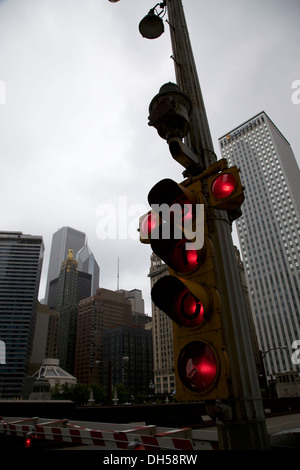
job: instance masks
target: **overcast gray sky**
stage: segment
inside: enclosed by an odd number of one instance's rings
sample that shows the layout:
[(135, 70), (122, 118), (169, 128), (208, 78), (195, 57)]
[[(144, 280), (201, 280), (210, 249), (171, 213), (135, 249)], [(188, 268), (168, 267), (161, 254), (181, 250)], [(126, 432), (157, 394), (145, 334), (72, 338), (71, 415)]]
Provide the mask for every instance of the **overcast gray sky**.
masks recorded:
[[(138, 233), (133, 230), (142, 209), (148, 210), (147, 193), (160, 178), (169, 177), (181, 182), (183, 168), (171, 158), (167, 145), (148, 124), (148, 105), (163, 84), (175, 80), (169, 29), (165, 23), (165, 34), (153, 41), (140, 37), (138, 23), (156, 3), (152, 0), (120, 0), (117, 4), (104, 0), (0, 0), (0, 156), (1, 172), (0, 191), (1, 219), (0, 230), (14, 230), (44, 236), (45, 253), (40, 292), (41, 299), (44, 295), (52, 235), (57, 229), (67, 225), (85, 232), (90, 246), (100, 266), (100, 286), (110, 289), (117, 289), (117, 259), (120, 259), (120, 289), (142, 289), (146, 305), (146, 313), (150, 314), (150, 285), (148, 276), (151, 250), (138, 242)], [(300, 105), (292, 101), (293, 82), (300, 79), (300, 0), (183, 0), (186, 17), (216, 153), (219, 157), (218, 138), (261, 111), (265, 111), (289, 141), (299, 164), (300, 158), (299, 126), (300, 122)], [(115, 217), (123, 216), (123, 226), (114, 239), (99, 239), (104, 213), (110, 207)]]

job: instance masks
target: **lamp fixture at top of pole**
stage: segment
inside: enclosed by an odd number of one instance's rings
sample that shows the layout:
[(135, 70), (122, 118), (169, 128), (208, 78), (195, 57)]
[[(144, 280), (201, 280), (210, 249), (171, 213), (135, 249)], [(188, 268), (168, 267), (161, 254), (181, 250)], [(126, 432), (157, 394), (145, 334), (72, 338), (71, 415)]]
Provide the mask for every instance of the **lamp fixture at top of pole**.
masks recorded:
[[(142, 36), (148, 39), (155, 39), (161, 36), (164, 31), (164, 26), (162, 18), (161, 20), (161, 15), (165, 16), (164, 15), (166, 11), (165, 10), (166, 5), (164, 1), (155, 5), (141, 21), (139, 25), (139, 30)], [(162, 9), (159, 13), (155, 10), (158, 5)]]

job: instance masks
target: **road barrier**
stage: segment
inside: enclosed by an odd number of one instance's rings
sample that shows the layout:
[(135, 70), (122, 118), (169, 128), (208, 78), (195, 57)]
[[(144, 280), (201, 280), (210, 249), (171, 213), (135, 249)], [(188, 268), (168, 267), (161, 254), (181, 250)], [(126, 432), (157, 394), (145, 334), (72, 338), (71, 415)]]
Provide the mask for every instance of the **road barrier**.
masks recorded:
[(12, 421), (2, 417), (0, 421), (0, 433), (14, 437), (24, 437), (24, 446), (28, 447), (38, 439), (82, 446), (97, 446), (105, 450), (106, 448), (113, 449), (158, 450), (184, 450), (188, 451), (199, 450), (213, 450), (218, 448), (218, 443), (214, 441), (204, 440), (200, 438), (200, 431), (189, 428), (174, 429), (164, 428), (160, 428), (155, 425), (141, 426), (134, 426), (118, 424), (104, 423), (93, 423), (95, 429), (78, 426), (80, 425), (70, 423), (67, 419), (55, 420), (47, 420), (36, 417), (20, 419)]

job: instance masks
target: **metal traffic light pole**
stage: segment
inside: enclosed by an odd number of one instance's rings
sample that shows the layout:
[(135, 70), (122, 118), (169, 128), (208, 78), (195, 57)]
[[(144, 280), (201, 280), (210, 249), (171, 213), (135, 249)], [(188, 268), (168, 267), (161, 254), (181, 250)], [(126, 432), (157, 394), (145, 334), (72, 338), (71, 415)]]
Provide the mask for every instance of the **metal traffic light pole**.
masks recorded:
[[(212, 236), (215, 252), (217, 275), (222, 304), (222, 326), (228, 353), (231, 372), (231, 396), (228, 402), (230, 412), (226, 415), (222, 406), (215, 408), (220, 411), (217, 422), (220, 443), (220, 447), (227, 450), (249, 449), (264, 450), (269, 448), (269, 442), (254, 356), (250, 333), (245, 301), (233, 247), (231, 232), (231, 225), (225, 211), (214, 211), (211, 222), (213, 227)], [(202, 171), (217, 161), (215, 154), (203, 99), (181, 0), (165, 0), (168, 16), (177, 84), (181, 90), (192, 101), (192, 111), (190, 117), (190, 131), (186, 138), (185, 142), (198, 158), (198, 163)]]

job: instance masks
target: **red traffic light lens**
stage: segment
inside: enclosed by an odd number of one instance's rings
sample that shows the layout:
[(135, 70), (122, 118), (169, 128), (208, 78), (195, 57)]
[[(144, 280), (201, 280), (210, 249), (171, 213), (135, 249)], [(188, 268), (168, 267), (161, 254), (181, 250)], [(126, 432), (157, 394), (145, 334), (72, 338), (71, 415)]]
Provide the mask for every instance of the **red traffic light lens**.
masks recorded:
[(142, 221), (141, 226), (141, 231), (144, 236), (150, 236), (151, 232), (156, 228), (157, 224), (157, 216), (155, 213), (151, 212), (147, 214)]
[(223, 199), (231, 195), (235, 189), (236, 185), (236, 181), (234, 175), (233, 175), (229, 173), (224, 173), (218, 176), (217, 176), (212, 185), (212, 186), (211, 190), (214, 196), (219, 199)]
[[(183, 238), (173, 247), (170, 258), (171, 263), (170, 263), (174, 270), (183, 273), (187, 273), (193, 271), (197, 267), (199, 263), (198, 256), (198, 252), (189, 241)], [(186, 246), (188, 243), (192, 249), (187, 249)]]
[(182, 350), (178, 359), (178, 370), (182, 383), (190, 390), (196, 393), (201, 393), (205, 392), (213, 385), (216, 380), (218, 371), (218, 363), (214, 352), (209, 345), (201, 341), (195, 341), (187, 344)]
[(175, 301), (175, 313), (178, 323), (185, 327), (193, 328), (199, 326), (203, 323), (204, 319), (204, 310), (203, 306), (199, 300), (186, 288), (181, 291), (178, 295)]

